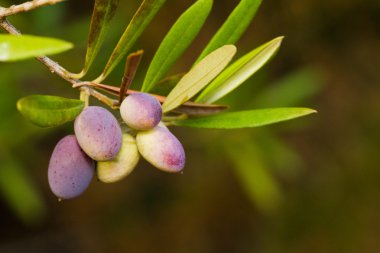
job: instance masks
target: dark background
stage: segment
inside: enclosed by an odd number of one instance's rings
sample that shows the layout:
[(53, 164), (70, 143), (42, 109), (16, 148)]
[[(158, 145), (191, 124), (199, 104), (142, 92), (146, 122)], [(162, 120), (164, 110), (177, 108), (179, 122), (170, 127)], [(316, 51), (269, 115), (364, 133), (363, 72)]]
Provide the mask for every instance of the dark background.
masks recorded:
[[(120, 183), (106, 185), (94, 180), (88, 190), (79, 198), (59, 203), (49, 189), (46, 176), (49, 158), (55, 144), (65, 135), (73, 132), (71, 123), (55, 129), (39, 129), (26, 122), (16, 111), (15, 104), (18, 98), (31, 94), (50, 94), (76, 98), (79, 94), (66, 83), (50, 73), (39, 63), (33, 60), (14, 63), (0, 63), (0, 187), (0, 252), (217, 252), (310, 253), (347, 252), (374, 253), (380, 251), (380, 155), (380, 87), (380, 0), (304, 0), (272, 1), (266, 0), (262, 5), (251, 26), (237, 45), (239, 56), (277, 36), (284, 35), (285, 39), (278, 56), (240, 88), (223, 100), (235, 109), (286, 106), (303, 106), (317, 109), (319, 113), (309, 117), (263, 128), (227, 131), (184, 129), (172, 128), (174, 132), (183, 143), (187, 153), (187, 166), (183, 175), (167, 175), (142, 161), (130, 176)], [(70, 70), (79, 72), (83, 63), (90, 17), (93, 1), (79, 1), (69, 0), (64, 3), (11, 17), (11, 21), (24, 33), (61, 38), (75, 43), (75, 49), (53, 58)], [(194, 1), (168, 1), (134, 48), (146, 50), (135, 86), (139, 84), (154, 53), (165, 34), (178, 17)], [(187, 71), (208, 41), (238, 2), (234, 0), (217, 0), (204, 28), (191, 47), (175, 67), (173, 73)], [(129, 0), (121, 3), (104, 47), (87, 78), (95, 78), (101, 70), (114, 46), (137, 7), (139, 1)], [(106, 82), (110, 84), (118, 84), (124, 67), (120, 66)], [(5, 6), (22, 2), (1, 0), (0, 5)]]

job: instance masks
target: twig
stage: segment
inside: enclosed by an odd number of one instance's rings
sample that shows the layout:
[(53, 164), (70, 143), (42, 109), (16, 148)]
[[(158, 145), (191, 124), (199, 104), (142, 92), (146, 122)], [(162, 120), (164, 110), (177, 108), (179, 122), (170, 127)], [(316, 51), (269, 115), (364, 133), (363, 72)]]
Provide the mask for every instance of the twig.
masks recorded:
[[(204, 104), (187, 101), (173, 111), (175, 112), (184, 113), (190, 115), (207, 115), (216, 114), (228, 109), (228, 106), (222, 105), (208, 104)], [(120, 92), (121, 92), (119, 87), (102, 84), (91, 82), (82, 82), (74, 85), (73, 88), (84, 87), (90, 87), (101, 90), (110, 94), (116, 96), (120, 97)], [(161, 103), (165, 103), (166, 97), (151, 93), (149, 94), (153, 96)], [(125, 95), (129, 95), (140, 92), (140, 91), (129, 89), (125, 91)]]
[(7, 8), (0, 8), (0, 18), (6, 17), (9, 16), (22, 12), (26, 12), (37, 8), (40, 7), (48, 5), (52, 5), (57, 3), (65, 1), (66, 0), (34, 0), (32, 1), (26, 2), (22, 4), (16, 5), (11, 6)]
[[(75, 87), (75, 84), (83, 83), (81, 80), (70, 77), (70, 72), (63, 68), (60, 64), (45, 56), (35, 58), (48, 68), (51, 73), (57, 75), (70, 83)], [(114, 109), (118, 101), (112, 99), (107, 96), (100, 93), (92, 88), (88, 86), (84, 86), (79, 88), (80, 90), (89, 94), (103, 103), (109, 106)], [(0, 18), (0, 26), (9, 33), (15, 35), (22, 35), (6, 18)]]
[[(49, 58), (45, 56), (40, 56), (42, 57), (36, 57), (36, 59), (42, 63), (48, 68), (50, 72), (59, 76), (65, 80), (73, 84), (80, 82), (80, 80), (71, 78), (66, 74), (70, 73), (56, 62)], [(20, 31), (17, 30), (8, 20), (4, 18), (4, 19), (0, 20), (0, 26), (9, 33), (15, 35), (21, 35)]]
[(88, 87), (87, 87), (89, 90), (89, 94), (101, 102), (105, 104), (111, 108), (113, 109), (117, 109), (118, 107), (118, 100), (116, 100), (112, 99), (105, 95), (95, 90)]
[[(54, 74), (71, 83), (73, 88), (78, 88), (82, 93), (90, 95), (111, 108), (114, 109), (118, 108), (119, 101), (111, 98), (94, 89), (97, 88), (107, 92), (109, 92), (120, 97), (120, 93), (125, 94), (132, 94), (138, 92), (127, 88), (124, 92), (120, 92), (120, 88), (107, 85), (90, 82), (86, 82), (75, 78), (71, 78), (72, 74), (60, 65), (60, 64), (45, 56), (35, 58), (48, 68), (51, 73)], [(199, 104), (192, 102), (186, 102), (174, 111), (191, 115), (206, 115), (211, 114), (218, 113), (228, 108), (228, 107), (221, 105), (217, 105)], [(22, 35), (6, 18), (0, 18), (0, 26), (9, 33), (15, 35)], [(165, 101), (166, 97), (153, 94), (162, 104)]]

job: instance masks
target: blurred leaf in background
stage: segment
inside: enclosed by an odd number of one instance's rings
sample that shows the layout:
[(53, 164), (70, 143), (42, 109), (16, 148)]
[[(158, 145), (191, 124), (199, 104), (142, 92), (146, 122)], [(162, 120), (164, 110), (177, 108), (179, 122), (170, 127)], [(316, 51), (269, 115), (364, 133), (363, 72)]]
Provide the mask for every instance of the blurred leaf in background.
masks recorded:
[(306, 103), (321, 91), (325, 82), (324, 79), (324, 74), (316, 68), (310, 66), (299, 69), (276, 81), (267, 88), (258, 93), (253, 100), (252, 105), (256, 107), (289, 106), (298, 106)]
[(73, 46), (71, 43), (64, 41), (56, 39), (29, 35), (23, 35), (19, 36), (6, 34), (0, 34), (0, 41), (1, 45), (0, 50), (0, 61), (4, 62), (9, 61), (17, 61), (32, 58), (38, 56), (61, 53), (72, 48)]
[(0, 192), (2, 196), (7, 202), (16, 215), (26, 224), (31, 225), (37, 225), (41, 223), (45, 217), (47, 211), (45, 203), (41, 195), (41, 193), (38, 189), (27, 171), (27, 168), (18, 163), (17, 159), (2, 151), (0, 154), (1, 159), (0, 172)]
[(279, 207), (279, 206), (283, 200), (282, 192), (278, 182), (268, 167), (268, 164), (262, 159), (262, 155), (259, 147), (257, 147), (254, 141), (248, 141), (248, 143), (246, 138), (245, 141), (234, 145), (230, 143), (226, 147), (226, 152), (233, 164), (236, 175), (240, 181), (241, 185), (257, 208), (264, 212), (270, 212)]
[(1, 75), (2, 85), (0, 85), (0, 91), (2, 95), (0, 117), (4, 119), (0, 123), (0, 194), (18, 218), (26, 224), (31, 225), (38, 225), (43, 222), (47, 211), (45, 200), (41, 194), (41, 188), (34, 181), (31, 173), (36, 170), (30, 170), (29, 166), (23, 165), (22, 159), (14, 154), (17, 149), (33, 150), (34, 146), (31, 136), (37, 137), (41, 131), (38, 128), (24, 122), (17, 111), (15, 105), (18, 96), (20, 92), (13, 84), (20, 80), (20, 76), (14, 75), (19, 67), (18, 65), (9, 65), (5, 66), (1, 66)]

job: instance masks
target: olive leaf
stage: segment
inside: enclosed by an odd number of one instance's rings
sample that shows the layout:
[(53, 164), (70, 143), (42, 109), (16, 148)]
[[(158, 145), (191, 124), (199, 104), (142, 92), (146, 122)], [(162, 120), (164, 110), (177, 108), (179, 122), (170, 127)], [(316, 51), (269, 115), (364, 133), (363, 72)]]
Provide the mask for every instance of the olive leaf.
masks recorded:
[(79, 76), (84, 76), (87, 72), (94, 60), (97, 55), (106, 36), (106, 33), (108, 29), (110, 22), (114, 16), (119, 2), (119, 0), (95, 0), (94, 8), (93, 10), (90, 28), (86, 55), (85, 62), (82, 72)]
[(218, 100), (231, 92), (256, 72), (269, 61), (278, 50), (284, 37), (279, 37), (255, 49), (249, 53), (242, 57), (236, 61), (219, 75), (198, 97), (196, 100), (197, 102), (206, 103), (212, 103)]
[(124, 32), (117, 45), (113, 51), (109, 59), (103, 72), (94, 82), (100, 82), (105, 79), (118, 64), (126, 55), (130, 51), (132, 47), (145, 29), (150, 23), (165, 2), (167, 0), (144, 0), (137, 11)]
[(142, 87), (142, 91), (145, 92), (151, 91), (155, 84), (165, 77), (167, 73), (176, 61), (184, 52), (189, 46), (199, 32), (206, 20), (211, 10), (213, 2), (212, 0), (199, 0), (182, 14), (172, 27), (160, 45), (149, 67)]
[(310, 114), (316, 112), (315, 110), (307, 108), (271, 108), (269, 109), (261, 109), (235, 112), (231, 112), (210, 116), (194, 118), (176, 121), (175, 120), (174, 125), (181, 126), (199, 128), (228, 129), (232, 129), (253, 127), (257, 127), (275, 123), (292, 119)]
[(17, 108), (25, 118), (29, 119), (33, 123), (41, 127), (51, 127), (60, 125), (70, 121), (74, 120), (79, 113), (83, 110), (85, 104), (82, 100), (69, 99), (61, 97), (54, 96), (36, 95), (32, 95), (20, 99), (17, 103)]
[(39, 56), (55, 54), (60, 53), (72, 48), (74, 46), (70, 43), (62, 40), (52, 38), (42, 37), (27, 35), (18, 35), (0, 34), (0, 62), (21, 60), (35, 57)]
[(236, 47), (232, 45), (226, 45), (214, 51), (206, 57), (189, 71), (179, 82), (169, 94), (166, 99), (162, 106), (163, 112), (167, 112), (172, 110), (179, 106), (190, 99), (206, 86), (211, 81), (226, 67), (236, 53)]
[(196, 62), (198, 62), (211, 52), (216, 49), (223, 45), (228, 44), (235, 44), (240, 38), (246, 30), (254, 17), (262, 1), (263, 0), (241, 0), (237, 7), (233, 11), (225, 22), (217, 32), (203, 51)]

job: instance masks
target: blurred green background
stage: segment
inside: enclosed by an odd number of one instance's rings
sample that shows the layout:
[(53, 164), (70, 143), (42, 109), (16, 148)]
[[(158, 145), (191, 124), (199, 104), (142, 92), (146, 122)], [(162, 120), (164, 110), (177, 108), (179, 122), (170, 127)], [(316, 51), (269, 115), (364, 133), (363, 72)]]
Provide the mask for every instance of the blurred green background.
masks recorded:
[[(54, 146), (64, 135), (73, 132), (72, 124), (53, 129), (39, 129), (26, 122), (16, 110), (15, 104), (18, 98), (31, 94), (50, 94), (75, 98), (79, 95), (66, 83), (50, 73), (39, 62), (32, 60), (14, 63), (0, 63), (0, 211), (0, 252), (200, 252), (326, 253), (333, 252), (349, 252), (374, 253), (380, 251), (380, 155), (380, 98), (380, 0), (282, 0), (276, 1), (264, 1), (253, 23), (237, 46), (241, 55), (279, 35), (287, 36), (280, 51), (272, 61), (236, 91), (223, 100), (235, 109), (283, 106), (303, 106), (317, 109), (319, 114), (264, 128), (228, 131), (201, 130), (172, 128), (183, 143), (187, 153), (187, 166), (183, 175), (170, 175), (160, 172), (143, 161), (127, 179), (119, 183), (106, 185), (94, 180), (85, 194), (76, 199), (59, 203), (49, 189), (47, 181), (47, 165)], [(69, 0), (64, 3), (11, 17), (11, 21), (24, 33), (62, 38), (75, 44), (75, 50), (52, 57), (73, 72), (79, 72), (83, 63), (93, 1), (87, 0), (77, 1)], [(135, 49), (145, 49), (145, 55), (137, 77), (136, 86), (143, 77), (147, 66), (164, 35), (178, 17), (194, 1), (168, 1), (136, 45)], [(237, 0), (216, 0), (206, 25), (197, 39), (173, 70), (173, 74), (187, 70), (215, 32), (238, 2)], [(119, 37), (141, 1), (129, 0), (121, 3), (105, 45), (88, 78), (95, 78), (100, 72)], [(120, 66), (106, 82), (110, 84), (119, 84), (124, 66)], [(1, 0), (0, 5), (7, 6), (23, 2)]]

